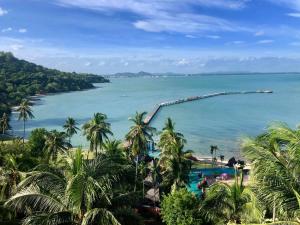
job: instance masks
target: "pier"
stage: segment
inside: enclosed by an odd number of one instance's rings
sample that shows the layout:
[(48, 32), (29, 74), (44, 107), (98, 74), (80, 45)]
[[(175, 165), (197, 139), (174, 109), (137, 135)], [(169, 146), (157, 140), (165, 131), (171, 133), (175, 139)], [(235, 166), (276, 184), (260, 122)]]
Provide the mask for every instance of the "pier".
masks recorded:
[(219, 92), (206, 95), (198, 96), (194, 96), (181, 99), (179, 99), (171, 101), (163, 102), (155, 106), (155, 108), (149, 113), (148, 114), (144, 120), (145, 125), (146, 124), (149, 124), (153, 119), (162, 107), (178, 104), (203, 99), (219, 96), (224, 95), (228, 95), (247, 94), (269, 94), (274, 92), (271, 90), (258, 90), (256, 91), (248, 91), (228, 92)]

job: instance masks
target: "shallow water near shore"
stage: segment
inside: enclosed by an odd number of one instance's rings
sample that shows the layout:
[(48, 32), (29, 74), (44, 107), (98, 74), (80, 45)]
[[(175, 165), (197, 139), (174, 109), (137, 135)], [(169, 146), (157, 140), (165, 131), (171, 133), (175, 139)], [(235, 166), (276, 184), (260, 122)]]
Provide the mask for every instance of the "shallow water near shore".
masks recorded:
[[(111, 83), (95, 84), (98, 88), (85, 91), (65, 93), (43, 97), (32, 109), (36, 119), (28, 121), (27, 125), (28, 131), (38, 127), (44, 127), (48, 129), (57, 129), (62, 130), (62, 126), (66, 118), (70, 116), (76, 119), (80, 126), (92, 117), (95, 112), (101, 112), (107, 114), (116, 138), (123, 138), (131, 124), (127, 119), (137, 111), (151, 111), (156, 104), (166, 101), (198, 95), (202, 95), (226, 91), (254, 91), (260, 89), (274, 90), (274, 94), (258, 94), (221, 96), (165, 107), (160, 111), (150, 124), (160, 130), (163, 126), (164, 122), (168, 116), (175, 121), (177, 129), (184, 134), (188, 142), (187, 148), (194, 150), (195, 154), (205, 156), (210, 155), (209, 145), (219, 145), (220, 154), (224, 154), (227, 158), (233, 156), (239, 157), (240, 138), (247, 136), (252, 136), (262, 133), (271, 122), (280, 121), (285, 122), (294, 128), (300, 122), (300, 74), (252, 75), (224, 75), (184, 77), (164, 77), (156, 78), (150, 77), (128, 78), (117, 78), (111, 79)], [(84, 137), (80, 133), (72, 138), (73, 145), (80, 145), (84, 147), (88, 145)], [(22, 123), (13, 118), (12, 124), (15, 134), (22, 135)]]

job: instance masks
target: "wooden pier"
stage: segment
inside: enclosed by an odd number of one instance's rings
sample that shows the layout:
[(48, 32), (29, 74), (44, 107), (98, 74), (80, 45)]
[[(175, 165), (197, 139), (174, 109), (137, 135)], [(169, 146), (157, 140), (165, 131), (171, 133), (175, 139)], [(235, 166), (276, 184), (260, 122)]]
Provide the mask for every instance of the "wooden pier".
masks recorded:
[(269, 94), (274, 92), (271, 90), (258, 90), (256, 91), (248, 91), (228, 92), (222, 92), (214, 93), (206, 95), (198, 96), (194, 96), (186, 98), (170, 101), (159, 103), (161, 104), (156, 105), (154, 109), (148, 114), (144, 120), (144, 123), (149, 124), (162, 107), (178, 104), (184, 103), (187, 102), (192, 101), (209, 98), (224, 95), (228, 95), (247, 94)]

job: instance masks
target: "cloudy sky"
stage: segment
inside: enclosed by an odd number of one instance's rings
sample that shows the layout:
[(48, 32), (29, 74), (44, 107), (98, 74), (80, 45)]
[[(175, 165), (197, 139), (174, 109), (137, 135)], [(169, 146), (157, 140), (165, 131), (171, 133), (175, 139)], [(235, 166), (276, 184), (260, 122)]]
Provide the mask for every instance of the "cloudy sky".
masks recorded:
[(52, 68), (56, 68), (67, 71), (90, 72), (103, 74), (128, 71), (133, 72), (141, 71), (187, 73), (244, 71), (242, 72), (279, 72), (300, 71), (300, 0), (50, 0), (0, 0), (0, 51), (12, 51), (17, 56)]

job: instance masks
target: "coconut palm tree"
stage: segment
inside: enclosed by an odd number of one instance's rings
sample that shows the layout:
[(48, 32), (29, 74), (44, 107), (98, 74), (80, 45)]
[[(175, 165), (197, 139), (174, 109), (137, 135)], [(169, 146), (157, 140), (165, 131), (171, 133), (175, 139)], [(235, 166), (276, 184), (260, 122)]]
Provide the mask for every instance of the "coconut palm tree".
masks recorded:
[(128, 119), (134, 123), (130, 128), (130, 130), (125, 137), (127, 142), (129, 143), (130, 152), (132, 157), (135, 158), (136, 164), (136, 180), (134, 190), (135, 192), (136, 188), (136, 187), (138, 172), (139, 157), (145, 155), (147, 152), (147, 145), (148, 141), (153, 141), (152, 137), (154, 132), (155, 132), (155, 128), (151, 127), (150, 125), (144, 122), (145, 117), (147, 113), (145, 112), (140, 113), (136, 112), (135, 116)]
[(247, 160), (251, 161), (251, 175), (254, 181), (254, 185), (253, 189), (258, 196), (268, 206), (270, 211), (273, 211), (273, 219), (284, 220), (294, 218), (299, 218), (300, 202), (300, 184), (299, 180), (300, 174), (300, 129), (293, 130), (285, 124), (274, 124), (269, 127), (267, 132), (254, 139), (245, 139), (243, 142), (243, 152)]
[(214, 145), (211, 145), (210, 148), (210, 152), (212, 156), (212, 162), (211, 160), (212, 166), (212, 167), (216, 165), (217, 158), (216, 153), (218, 149), (218, 146)]
[(0, 126), (2, 134), (5, 134), (7, 130), (11, 129), (10, 128), (9, 122), (9, 118), (7, 114), (5, 113), (4, 112), (0, 120)]
[(68, 141), (66, 141), (67, 136), (66, 133), (57, 131), (58, 130), (52, 130), (45, 135), (45, 144), (44, 149), (46, 156), (46, 161), (48, 164), (50, 159), (51, 159), (55, 161), (57, 158), (58, 153), (63, 153), (67, 150), (70, 145), (69, 145)]
[(170, 149), (172, 149), (172, 144), (176, 142), (177, 139), (181, 141), (184, 145), (186, 142), (186, 141), (181, 133), (175, 131), (175, 123), (170, 119), (172, 118), (168, 118), (163, 129), (162, 130), (159, 141), (158, 146), (162, 152), (162, 154), (170, 154)]
[(33, 115), (29, 100), (25, 99), (23, 99), (16, 111), (19, 112), (18, 120), (23, 120), (23, 143), (24, 145), (25, 137), (25, 122), (29, 119), (35, 118), (34, 117), (34, 115)]
[(83, 127), (84, 134), (89, 142), (90, 140), (90, 147), (89, 151), (95, 151), (97, 157), (97, 152), (98, 146), (101, 150), (102, 149), (104, 142), (104, 141), (108, 139), (108, 135), (113, 135), (112, 131), (111, 133), (110, 123), (107, 122), (107, 116), (104, 114), (100, 113), (96, 113), (92, 119), (83, 125), (82, 129)]
[(65, 129), (67, 136), (68, 134), (69, 142), (70, 146), (71, 144), (71, 139), (74, 134), (77, 134), (77, 131), (80, 130), (76, 125), (77, 125), (77, 123), (72, 117), (68, 117), (63, 126), (64, 130)]
[(119, 140), (109, 140), (109, 139), (104, 142), (103, 147), (105, 153), (111, 156), (118, 156), (125, 157), (125, 152), (123, 148), (122, 147), (122, 142)]
[(68, 164), (61, 170), (53, 168), (46, 168), (40, 167), (39, 170), (32, 172), (29, 177), (19, 184), (19, 191), (6, 202), (6, 206), (14, 209), (27, 215), (22, 224), (31, 225), (43, 225), (50, 224), (54, 225), (65, 224), (80, 224), (84, 225), (103, 224), (108, 224), (118, 225), (120, 224), (111, 210), (113, 191), (112, 185), (116, 182), (124, 170), (122, 165), (118, 165), (103, 155), (100, 155), (93, 160), (83, 160), (81, 149), (77, 151), (67, 159)]
[(223, 224), (232, 223), (236, 224), (245, 223), (261, 223), (263, 220), (262, 206), (256, 198), (254, 194), (249, 187), (245, 187), (243, 183), (243, 176), (242, 172), (239, 174), (236, 173), (234, 183), (231, 185), (226, 183), (220, 182), (215, 183), (209, 187), (209, 191), (205, 194), (205, 198), (201, 205), (200, 209), (200, 213), (207, 219), (205, 220), (211, 221), (215, 224)]
[(167, 191), (171, 186), (171, 190), (174, 191), (178, 190), (180, 188), (184, 187), (188, 185), (189, 179), (189, 173), (191, 169), (191, 162), (188, 158), (191, 156), (192, 152), (191, 150), (184, 151), (184, 145), (181, 140), (182, 139), (177, 139), (174, 144), (173, 142), (170, 147), (171, 151), (171, 154), (162, 154), (161, 156), (160, 163), (162, 170), (163, 182), (163, 186), (165, 186)]

